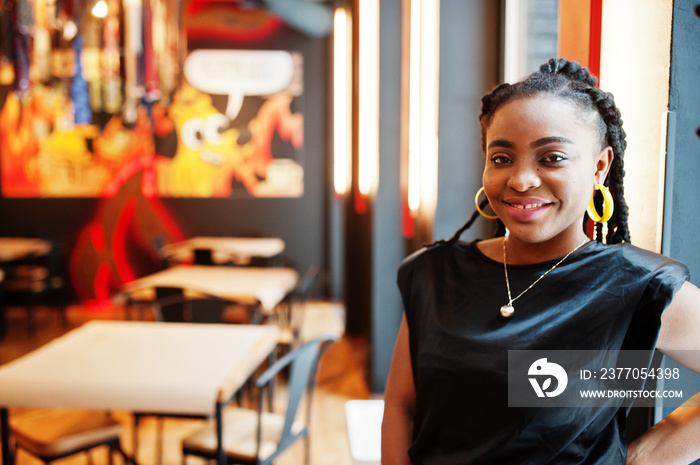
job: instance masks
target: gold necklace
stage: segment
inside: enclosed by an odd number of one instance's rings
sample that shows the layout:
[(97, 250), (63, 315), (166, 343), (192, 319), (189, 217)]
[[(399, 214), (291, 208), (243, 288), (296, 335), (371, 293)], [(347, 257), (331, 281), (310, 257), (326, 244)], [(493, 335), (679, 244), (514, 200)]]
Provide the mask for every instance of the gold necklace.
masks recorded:
[(589, 241), (588, 237), (579, 245), (568, 253), (549, 269), (540, 276), (528, 287), (517, 296), (512, 299), (509, 281), (506, 259), (506, 240), (504, 237), (503, 246), (503, 261), (508, 297), (508, 303), (500, 308), (500, 314), (505, 318), (510, 318), (513, 314), (515, 310), (512, 303), (519, 298), (537, 284), (542, 279), (567, 259), (572, 254)]

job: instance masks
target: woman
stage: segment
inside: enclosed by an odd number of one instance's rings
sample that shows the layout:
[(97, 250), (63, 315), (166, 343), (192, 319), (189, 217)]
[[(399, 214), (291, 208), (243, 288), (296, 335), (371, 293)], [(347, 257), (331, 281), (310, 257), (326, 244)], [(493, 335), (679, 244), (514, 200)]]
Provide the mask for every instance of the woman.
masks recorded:
[[(398, 281), (405, 308), (386, 387), (382, 445), (382, 464), (688, 464), (700, 456), (700, 408), (679, 408), (629, 446), (625, 444), (625, 408), (508, 408), (508, 350), (673, 350), (686, 349), (676, 360), (698, 372), (700, 363), (687, 349), (700, 349), (699, 290), (688, 282), (688, 270), (682, 263), (630, 246), (622, 182), (625, 133), (612, 96), (596, 88), (596, 78), (576, 63), (554, 58), (523, 82), (501, 85), (484, 97), (480, 119), (485, 163), (482, 186), (489, 204), (508, 232), (507, 236), (466, 243), (457, 240), (478, 216), (478, 212), (450, 239), (426, 247), (405, 260), (399, 271)], [(582, 225), (592, 196), (598, 190), (604, 194), (603, 215), (594, 208), (587, 214), (600, 222), (596, 235), (599, 241), (590, 241)], [(603, 244), (604, 222), (608, 231)]]

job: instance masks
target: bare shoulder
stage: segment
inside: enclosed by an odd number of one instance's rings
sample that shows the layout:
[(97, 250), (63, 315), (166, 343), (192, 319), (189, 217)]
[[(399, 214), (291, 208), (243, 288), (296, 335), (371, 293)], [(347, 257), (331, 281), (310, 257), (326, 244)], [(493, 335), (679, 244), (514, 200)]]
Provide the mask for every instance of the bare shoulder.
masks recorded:
[(700, 361), (697, 354), (700, 354), (700, 338), (696, 335), (700, 334), (700, 289), (689, 282), (685, 282), (675, 295), (671, 303), (661, 316), (661, 327), (657, 344), (658, 349), (685, 366), (700, 373)]

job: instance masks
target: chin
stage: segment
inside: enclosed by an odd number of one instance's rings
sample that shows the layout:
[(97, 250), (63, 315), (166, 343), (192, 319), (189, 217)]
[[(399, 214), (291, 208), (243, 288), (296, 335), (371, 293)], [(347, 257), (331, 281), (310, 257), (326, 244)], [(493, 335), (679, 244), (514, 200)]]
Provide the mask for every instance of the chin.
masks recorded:
[(505, 225), (509, 232), (509, 237), (523, 243), (534, 244), (546, 242), (552, 239), (554, 236), (543, 232), (541, 229), (535, 226), (524, 226), (516, 225), (512, 228)]

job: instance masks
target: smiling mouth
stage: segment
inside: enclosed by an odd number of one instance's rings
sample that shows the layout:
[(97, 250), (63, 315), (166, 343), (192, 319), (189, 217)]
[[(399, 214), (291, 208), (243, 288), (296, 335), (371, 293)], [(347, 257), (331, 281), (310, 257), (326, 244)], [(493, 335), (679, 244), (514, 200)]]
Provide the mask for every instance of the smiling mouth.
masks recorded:
[(504, 202), (508, 205), (514, 208), (525, 210), (540, 208), (549, 205), (551, 205), (551, 203), (547, 203), (527, 204), (514, 204), (506, 202)]

